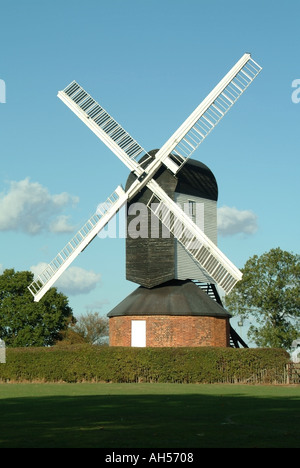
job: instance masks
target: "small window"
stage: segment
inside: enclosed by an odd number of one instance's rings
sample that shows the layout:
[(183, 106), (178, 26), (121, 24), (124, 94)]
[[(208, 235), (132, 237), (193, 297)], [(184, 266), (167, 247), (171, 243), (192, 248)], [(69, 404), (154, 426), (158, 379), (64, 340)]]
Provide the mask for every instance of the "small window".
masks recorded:
[(195, 218), (196, 216), (196, 202), (191, 200), (188, 201), (189, 211), (189, 215), (191, 218)]

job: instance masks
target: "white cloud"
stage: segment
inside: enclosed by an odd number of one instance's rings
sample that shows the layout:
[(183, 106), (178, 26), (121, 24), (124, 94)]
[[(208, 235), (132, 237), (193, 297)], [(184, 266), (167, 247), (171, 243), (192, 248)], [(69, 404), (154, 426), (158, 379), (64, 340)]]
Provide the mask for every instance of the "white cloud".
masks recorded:
[(46, 230), (52, 232), (69, 232), (74, 230), (74, 227), (70, 225), (68, 217), (61, 214), (66, 206), (77, 203), (79, 199), (66, 193), (51, 195), (47, 188), (36, 182), (32, 182), (27, 178), (20, 181), (14, 181), (10, 182), (9, 192), (0, 194), (0, 231), (19, 231), (34, 235)]
[(50, 227), (50, 231), (56, 233), (60, 233), (73, 232), (75, 228), (71, 225), (69, 223), (70, 216), (62, 215), (61, 215), (51, 222), (49, 226)]
[(111, 302), (106, 299), (102, 299), (104, 300), (97, 300), (90, 304), (87, 304), (85, 307), (87, 311), (92, 311), (92, 312), (96, 311), (100, 311), (103, 307), (103, 306), (108, 304)]
[(85, 270), (79, 267), (71, 267), (62, 275), (57, 284), (58, 287), (67, 294), (74, 295), (84, 294), (88, 293), (94, 289), (101, 280), (101, 275), (94, 272)]
[(239, 210), (234, 207), (222, 206), (224, 207), (218, 208), (218, 233), (223, 237), (237, 234), (241, 234), (250, 235), (255, 233), (258, 229), (257, 222), (257, 215), (249, 210)]
[[(65, 294), (70, 295), (75, 295), (86, 294), (93, 290), (101, 280), (101, 275), (96, 273), (92, 271), (88, 271), (82, 268), (78, 267), (69, 267), (61, 276), (55, 284), (54, 286), (56, 287)], [(37, 276), (42, 273), (45, 268), (47, 267), (47, 263), (39, 263), (39, 264), (30, 268), (36, 277)]]

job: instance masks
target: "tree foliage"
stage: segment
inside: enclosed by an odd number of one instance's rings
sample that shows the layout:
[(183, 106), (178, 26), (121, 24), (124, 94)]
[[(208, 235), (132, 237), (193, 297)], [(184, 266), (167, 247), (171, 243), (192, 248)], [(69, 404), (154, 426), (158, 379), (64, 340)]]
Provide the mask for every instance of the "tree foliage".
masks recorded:
[(79, 345), (83, 345), (87, 343), (86, 339), (81, 335), (73, 329), (73, 325), (72, 325), (67, 328), (67, 329), (60, 332), (58, 341), (54, 345), (63, 348), (61, 347), (66, 347)]
[(60, 331), (66, 329), (70, 323), (74, 321), (72, 310), (69, 306), (67, 297), (61, 293), (57, 292), (56, 288), (51, 288), (40, 302), (35, 303), (32, 296), (27, 287), (33, 280), (33, 273), (27, 271), (17, 272), (13, 269), (9, 269), (4, 271), (0, 278), (0, 337), (5, 341), (6, 346), (17, 347), (40, 346), (46, 346), (53, 345), (58, 338)]
[(282, 347), (290, 350), (291, 342), (298, 337), (300, 332), (300, 256), (280, 249), (276, 248), (260, 256), (255, 255), (248, 260), (242, 270), (243, 278), (226, 298), (226, 307), (232, 313), (241, 317), (253, 320), (248, 335), (259, 346)]
[(108, 318), (102, 316), (97, 312), (93, 313), (89, 311), (87, 314), (79, 317), (72, 329), (77, 333), (84, 338), (87, 343), (94, 344), (103, 344), (104, 340), (108, 335), (109, 326), (108, 325)]

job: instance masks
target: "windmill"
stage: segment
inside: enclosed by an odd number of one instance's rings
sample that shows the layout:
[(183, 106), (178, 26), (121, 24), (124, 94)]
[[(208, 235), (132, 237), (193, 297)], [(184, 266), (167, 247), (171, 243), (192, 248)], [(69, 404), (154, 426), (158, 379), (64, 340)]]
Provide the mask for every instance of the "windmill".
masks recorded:
[(148, 152), (97, 102), (75, 81), (58, 93), (58, 97), (83, 121), (130, 170), (133, 178), (126, 191), (119, 185), (115, 190), (78, 232), (28, 287), (37, 303), (70, 265), (125, 204), (131, 200), (146, 187), (152, 194), (147, 205), (149, 210), (165, 225), (197, 265), (199, 269), (209, 277), (212, 283), (222, 288), (226, 294), (230, 292), (237, 282), (241, 280), (242, 274), (215, 244), (173, 200), (155, 179), (155, 176), (163, 166), (175, 179), (194, 152), (231, 108), (260, 72), (262, 68), (252, 59), (250, 54), (244, 54), (240, 59), (179, 128), (155, 154)]

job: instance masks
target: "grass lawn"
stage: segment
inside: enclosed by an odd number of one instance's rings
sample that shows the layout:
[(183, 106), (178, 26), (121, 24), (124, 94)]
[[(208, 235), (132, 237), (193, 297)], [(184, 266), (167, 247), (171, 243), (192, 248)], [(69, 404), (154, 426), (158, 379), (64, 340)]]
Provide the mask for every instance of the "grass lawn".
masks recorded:
[(0, 448), (73, 448), (195, 448), (199, 447), (234, 448), (261, 447), (296, 448), (300, 446), (300, 413), (299, 408), (300, 386), (271, 386), (164, 384), (0, 384)]

